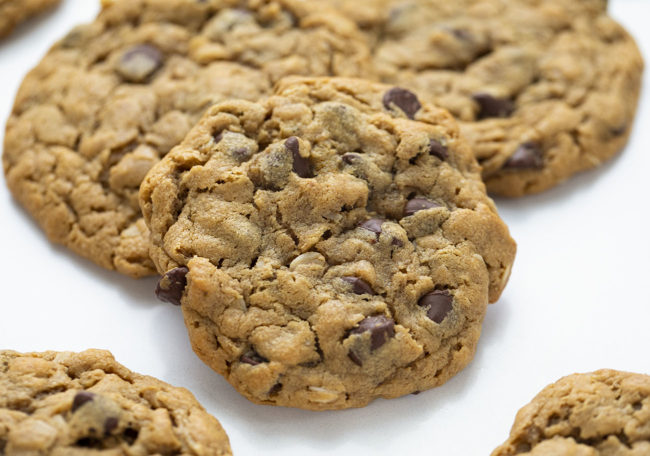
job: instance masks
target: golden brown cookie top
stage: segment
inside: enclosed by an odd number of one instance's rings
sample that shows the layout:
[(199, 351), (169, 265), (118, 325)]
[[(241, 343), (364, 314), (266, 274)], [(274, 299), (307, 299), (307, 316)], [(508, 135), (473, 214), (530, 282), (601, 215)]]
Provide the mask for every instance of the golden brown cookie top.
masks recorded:
[(317, 409), (363, 406), (376, 397), (395, 397), (441, 384), (471, 360), (488, 300), (496, 301), (507, 281), (516, 248), (480, 181), (479, 168), (451, 116), (444, 110), (420, 102), (415, 94), (404, 89), (360, 80), (328, 78), (293, 78), (279, 83), (273, 96), (257, 103), (234, 100), (213, 106), (182, 143), (149, 172), (140, 190), (143, 213), (152, 234), (152, 257), (161, 273), (167, 273), (159, 285), (159, 296), (182, 306), (195, 351), (248, 397), (257, 402)]
[(21, 353), (0, 350), (0, 451), (8, 456), (21, 454), (38, 455), (150, 455), (171, 454), (193, 456), (226, 456), (231, 454), (228, 438), (217, 420), (206, 412), (190, 392), (183, 388), (174, 387), (154, 378), (133, 373), (115, 361), (110, 352), (99, 350), (89, 350), (79, 353), (65, 352)]
[(273, 84), (283, 76), (292, 74), (360, 76), (369, 73), (368, 51), (355, 25), (335, 13), (302, 0), (235, 1), (231, 0), (116, 0), (107, 2), (95, 22), (74, 29), (54, 47), (23, 82), (7, 125), (3, 158), (7, 182), (15, 197), (24, 205), (53, 241), (63, 244), (100, 265), (136, 277), (155, 272), (149, 257), (146, 227), (142, 222), (136, 198), (140, 183), (149, 168), (177, 144), (210, 105), (231, 97), (254, 100), (270, 92)]
[(527, 405), (518, 412), (508, 440), (493, 452), (491, 456), (529, 455), (533, 456), (593, 456), (626, 455), (632, 456), (650, 454), (650, 376), (604, 369), (591, 373), (570, 375), (546, 387)]

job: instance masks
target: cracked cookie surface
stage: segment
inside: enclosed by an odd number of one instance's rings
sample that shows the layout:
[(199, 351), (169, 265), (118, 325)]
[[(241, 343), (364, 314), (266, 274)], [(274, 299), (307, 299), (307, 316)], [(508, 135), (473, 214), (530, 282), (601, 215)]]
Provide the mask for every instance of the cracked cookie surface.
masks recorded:
[(361, 76), (369, 71), (368, 49), (353, 22), (302, 0), (208, 0), (105, 0), (103, 9), (94, 23), (76, 28), (54, 46), (37, 67), (28, 74), (19, 91), (6, 130), (3, 159), (7, 182), (15, 197), (37, 221), (52, 241), (62, 244), (102, 266), (136, 277), (156, 272), (148, 254), (148, 234), (137, 203), (138, 187), (149, 168), (182, 139), (209, 105), (231, 97), (254, 100), (269, 92), (278, 79), (289, 74)]
[(635, 42), (624, 29), (608, 16), (605, 0), (456, 0), (379, 0), (359, 2), (355, 0), (326, 0), (350, 15), (366, 31), (373, 49), (373, 58), (382, 81), (412, 89), (423, 99), (448, 109), (456, 116), (483, 169), (483, 177), (490, 192), (510, 196), (539, 192), (556, 185), (577, 172), (595, 167), (619, 152), (628, 140), (639, 98), (643, 61)]
[(611, 370), (601, 370), (591, 373), (570, 375), (547, 387), (527, 405), (519, 411), (507, 442), (493, 452), (492, 456), (526, 455), (535, 456), (638, 456), (650, 454), (650, 376)]
[(10, 34), (18, 24), (60, 3), (61, 0), (0, 0), (0, 38)]
[(364, 406), (377, 397), (391, 398), (439, 386), (464, 367), (474, 355), (488, 301), (495, 301), (506, 284), (516, 248), (486, 191), (476, 161), (448, 111), (421, 103), (413, 93), (400, 88), (360, 80), (329, 78), (281, 80), (273, 97), (257, 103), (233, 100), (212, 107), (185, 140), (152, 169), (141, 185), (141, 206), (152, 236), (152, 257), (163, 276), (157, 291), (160, 298), (181, 305), (195, 353), (254, 402), (319, 410)]
[(0, 352), (0, 453), (7, 456), (18, 455), (86, 456), (93, 455), (120, 456), (171, 455), (196, 456), (231, 456), (228, 438), (218, 421), (204, 410), (191, 393), (183, 388), (174, 387), (154, 378), (133, 373), (115, 361), (109, 352), (101, 350), (89, 350), (79, 353), (66, 352), (20, 353), (5, 350)]

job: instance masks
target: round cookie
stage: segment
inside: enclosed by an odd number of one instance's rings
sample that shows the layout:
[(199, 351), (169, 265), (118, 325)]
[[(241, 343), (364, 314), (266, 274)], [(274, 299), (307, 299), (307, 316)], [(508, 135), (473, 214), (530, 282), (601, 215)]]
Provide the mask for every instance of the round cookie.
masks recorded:
[(359, 80), (330, 78), (290, 78), (279, 83), (274, 96), (257, 103), (233, 100), (212, 107), (181, 144), (152, 169), (141, 185), (141, 206), (152, 237), (152, 258), (164, 275), (156, 292), (163, 299), (181, 305), (194, 351), (253, 402), (321, 410), (364, 406), (377, 397), (391, 398), (440, 386), (473, 358), (488, 300), (496, 301), (507, 281), (516, 249), (491, 200), (486, 196), (478, 165), (448, 111), (422, 103), (408, 90)]
[(207, 412), (186, 389), (172, 386), (154, 378), (133, 373), (115, 361), (109, 352), (101, 350), (89, 350), (79, 353), (65, 352), (21, 353), (0, 350), (0, 453), (4, 455), (50, 455), (54, 456), (93, 455), (141, 455), (225, 456), (232, 454), (227, 436), (218, 421)]
[[(412, 89), (424, 100), (446, 108), (460, 120), (462, 132), (468, 139), (483, 170), (483, 177), (489, 191), (500, 195), (515, 196), (542, 191), (556, 185), (577, 172), (597, 166), (620, 151), (626, 143), (632, 126), (640, 91), (643, 62), (637, 46), (627, 32), (607, 15), (605, 0), (403, 0), (379, 0), (365, 3), (361, 13), (351, 15), (365, 30), (374, 47), (374, 61), (382, 81)], [(358, 1), (328, 0), (346, 11), (354, 8)]]
[(0, 38), (7, 36), (12, 32), (15, 26), (31, 17), (40, 13), (46, 9), (51, 8), (60, 3), (61, 0), (2, 0), (0, 3)]
[(254, 100), (269, 92), (276, 81), (288, 74), (361, 76), (369, 73), (368, 49), (353, 22), (304, 0), (103, 0), (104, 7), (94, 23), (76, 28), (57, 44), (23, 82), (7, 125), (3, 161), (8, 184), (14, 195), (43, 228), (48, 237), (103, 266), (136, 277), (156, 272), (148, 254), (148, 233), (142, 221), (137, 199), (140, 182), (152, 165), (180, 141), (210, 105), (231, 97)]
[(526, 455), (535, 456), (638, 456), (650, 454), (650, 376), (609, 370), (601, 370), (591, 373), (570, 375), (546, 387), (527, 405), (518, 412), (508, 440), (493, 452), (492, 456)]

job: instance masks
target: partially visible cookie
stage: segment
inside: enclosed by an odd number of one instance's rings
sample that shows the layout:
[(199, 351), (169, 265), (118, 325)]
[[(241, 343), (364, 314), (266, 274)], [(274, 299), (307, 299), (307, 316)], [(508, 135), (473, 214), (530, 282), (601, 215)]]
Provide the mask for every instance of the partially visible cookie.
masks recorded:
[(404, 89), (360, 80), (327, 78), (281, 80), (274, 96), (257, 103), (234, 99), (211, 108), (184, 141), (151, 170), (141, 186), (141, 206), (152, 236), (152, 258), (164, 275), (156, 292), (163, 299), (181, 305), (195, 353), (253, 402), (321, 410), (363, 406), (378, 397), (391, 398), (439, 386), (464, 367), (474, 355), (488, 301), (496, 301), (508, 279), (516, 248), (490, 199), (486, 196), (478, 165), (452, 117), (445, 110), (421, 103), (415, 94)]
[(0, 0), (0, 38), (10, 34), (16, 25), (40, 13), (44, 10), (59, 4), (61, 0)]
[(650, 376), (609, 370), (601, 370), (591, 373), (570, 375), (547, 387), (528, 404), (518, 412), (508, 440), (493, 452), (492, 456), (528, 455), (533, 456), (642, 456), (650, 454)]
[(340, 15), (304, 0), (105, 0), (103, 9), (94, 23), (76, 28), (52, 48), (39, 65), (28, 74), (19, 91), (6, 130), (3, 160), (8, 185), (16, 198), (38, 222), (52, 241), (63, 244), (102, 266), (136, 277), (155, 273), (148, 255), (148, 235), (136, 200), (140, 183), (149, 168), (177, 144), (211, 104), (233, 97), (254, 100), (270, 92), (274, 83), (287, 74), (362, 76), (370, 74), (369, 51), (355, 25)]
[[(350, 15), (366, 30), (381, 81), (413, 89), (423, 99), (447, 108), (460, 120), (463, 133), (469, 140), (480, 164), (488, 190), (497, 194), (515, 196), (542, 191), (556, 185), (577, 172), (597, 166), (620, 151), (626, 143), (632, 126), (639, 96), (643, 66), (642, 57), (632, 37), (606, 13), (606, 0), (379, 0), (365, 3), (358, 13)], [(359, 2), (355, 0), (326, 0), (346, 11), (354, 9)]]
[(172, 386), (154, 378), (133, 373), (115, 361), (110, 352), (99, 350), (89, 350), (79, 353), (66, 352), (20, 353), (12, 351), (0, 351), (0, 455), (60, 456), (67, 455), (142, 455), (226, 456), (231, 454), (228, 438), (218, 421), (207, 412), (186, 389)]

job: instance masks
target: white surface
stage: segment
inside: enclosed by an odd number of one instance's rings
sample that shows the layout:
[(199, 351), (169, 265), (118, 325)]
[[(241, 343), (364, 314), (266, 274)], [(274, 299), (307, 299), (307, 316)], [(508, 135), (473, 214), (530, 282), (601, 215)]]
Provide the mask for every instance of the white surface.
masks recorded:
[[(110, 349), (119, 361), (131, 369), (190, 389), (208, 410), (218, 417), (229, 435), (235, 455), (378, 455), (415, 454), (474, 456), (486, 455), (506, 438), (517, 410), (531, 399), (542, 387), (569, 373), (607, 367), (650, 374), (650, 292), (650, 219), (648, 182), (650, 178), (650, 99), (645, 89), (631, 142), (624, 153), (598, 170), (581, 174), (562, 186), (540, 195), (514, 200), (496, 200), (501, 212), (520, 248), (510, 283), (499, 303), (489, 307), (477, 356), (471, 365), (444, 386), (418, 395), (388, 401), (380, 399), (364, 409), (321, 413), (253, 405), (233, 390), (228, 383), (201, 363), (191, 350), (178, 308), (158, 302), (153, 296), (155, 279), (135, 281), (104, 270), (49, 243), (29, 216), (12, 199), (4, 183), (0, 184), (0, 349), (30, 350), (82, 350), (89, 347)], [(0, 125), (4, 125), (21, 79), (53, 42), (76, 23), (92, 20), (98, 8), (95, 0), (68, 0), (55, 12), (20, 28), (12, 37), (0, 43)], [(635, 34), (646, 57), (650, 62), (649, 0), (610, 0), (610, 11)], [(647, 72), (644, 87), (650, 88)]]

